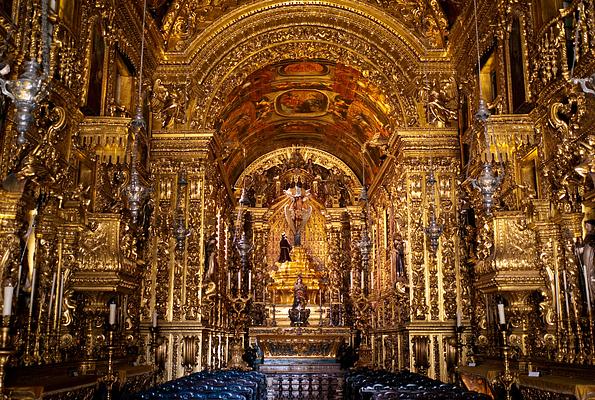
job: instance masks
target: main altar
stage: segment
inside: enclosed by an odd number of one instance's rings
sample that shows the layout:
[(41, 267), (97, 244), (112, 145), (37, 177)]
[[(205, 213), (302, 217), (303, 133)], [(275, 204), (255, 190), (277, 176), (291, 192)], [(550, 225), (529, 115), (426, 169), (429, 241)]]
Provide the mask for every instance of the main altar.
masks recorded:
[(269, 316), (265, 326), (253, 326), (248, 329), (250, 346), (258, 350), (257, 369), (266, 374), (270, 400), (300, 391), (304, 394), (311, 392), (324, 398), (341, 398), (343, 381), (339, 359), (351, 342), (351, 328), (342, 326), (332, 326), (329, 305), (324, 301), (330, 299), (325, 294), (325, 288), (321, 278), (321, 273), (311, 266), (306, 249), (300, 245), (291, 250), (291, 260), (276, 264), (276, 269), (271, 273), (272, 282), (267, 289), (270, 294)]

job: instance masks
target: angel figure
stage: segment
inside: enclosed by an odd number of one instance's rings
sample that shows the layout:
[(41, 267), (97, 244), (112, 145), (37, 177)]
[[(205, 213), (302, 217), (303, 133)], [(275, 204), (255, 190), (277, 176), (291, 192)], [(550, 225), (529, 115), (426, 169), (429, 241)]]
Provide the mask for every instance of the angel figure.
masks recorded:
[(285, 195), (290, 199), (290, 203), (285, 205), (285, 216), (289, 226), (290, 230), (294, 235), (294, 246), (301, 246), (301, 235), (307, 222), (312, 214), (312, 207), (306, 203), (311, 194), (309, 189), (307, 190), (303, 190), (301, 181), (298, 180), (293, 189), (289, 188), (284, 191)]

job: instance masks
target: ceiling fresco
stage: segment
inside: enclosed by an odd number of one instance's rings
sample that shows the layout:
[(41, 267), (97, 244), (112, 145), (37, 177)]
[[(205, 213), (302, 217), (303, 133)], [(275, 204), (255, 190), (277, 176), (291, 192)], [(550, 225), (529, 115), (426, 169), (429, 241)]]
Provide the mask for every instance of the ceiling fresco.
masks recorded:
[[(149, 6), (156, 21), (160, 26), (164, 37), (167, 51), (180, 51), (187, 47), (194, 38), (204, 31), (218, 19), (243, 5), (254, 3), (254, 1), (238, 0), (152, 0)], [(365, 0), (369, 5), (381, 8), (385, 12), (403, 23), (405, 27), (412, 32), (429, 47), (438, 48), (445, 47), (449, 28), (454, 22), (461, 11), (463, 0)]]
[(384, 152), (391, 132), (387, 116), (392, 110), (386, 98), (357, 71), (344, 65), (314, 60), (284, 62), (268, 66), (254, 73), (228, 97), (226, 107), (215, 126), (226, 147), (224, 158), (232, 176), (237, 176), (238, 165), (243, 158), (239, 147), (258, 149), (251, 152), (253, 159), (281, 146), (315, 144), (318, 148), (335, 152), (356, 170), (361, 170), (361, 154), (364, 149), (373, 169), (379, 167), (385, 156)]

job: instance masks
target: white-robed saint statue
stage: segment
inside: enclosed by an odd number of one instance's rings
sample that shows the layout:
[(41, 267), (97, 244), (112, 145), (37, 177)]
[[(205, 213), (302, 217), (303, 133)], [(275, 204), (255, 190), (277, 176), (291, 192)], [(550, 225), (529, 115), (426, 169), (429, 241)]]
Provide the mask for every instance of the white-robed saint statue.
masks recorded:
[(303, 190), (301, 181), (299, 179), (293, 188), (289, 188), (284, 191), (285, 195), (290, 199), (290, 203), (286, 204), (284, 209), (287, 222), (294, 237), (293, 246), (301, 246), (301, 236), (308, 221), (312, 213), (312, 206), (307, 203), (310, 197), (310, 190)]

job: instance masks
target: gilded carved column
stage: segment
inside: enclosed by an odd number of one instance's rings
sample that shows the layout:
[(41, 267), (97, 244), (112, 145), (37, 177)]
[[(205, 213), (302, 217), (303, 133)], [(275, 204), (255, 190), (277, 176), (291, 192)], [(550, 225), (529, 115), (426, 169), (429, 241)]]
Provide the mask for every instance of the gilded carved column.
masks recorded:
[[(590, 337), (586, 336), (590, 333), (588, 329), (584, 331), (584, 327), (582, 323), (583, 315), (587, 315), (586, 308), (586, 300), (581, 287), (582, 272), (575, 254), (575, 247), (578, 239), (582, 238), (582, 227), (583, 213), (566, 213), (561, 215), (560, 222), (562, 237), (562, 244), (566, 263), (562, 272), (563, 283), (565, 292), (564, 299), (567, 316), (567, 328), (569, 336), (569, 343), (568, 362), (575, 362), (579, 364), (584, 364), (589, 358), (586, 349), (586, 344)], [(575, 353), (573, 349), (577, 349)]]
[(342, 210), (338, 209), (334, 213), (335, 209), (328, 209), (326, 228), (327, 238), (329, 253), (327, 260), (327, 268), (329, 272), (330, 308), (330, 314), (329, 318), (331, 325), (336, 326), (342, 324), (341, 317), (344, 312), (342, 308), (342, 302), (344, 290), (344, 274), (341, 268), (341, 218)]

